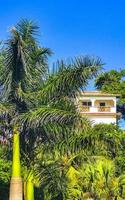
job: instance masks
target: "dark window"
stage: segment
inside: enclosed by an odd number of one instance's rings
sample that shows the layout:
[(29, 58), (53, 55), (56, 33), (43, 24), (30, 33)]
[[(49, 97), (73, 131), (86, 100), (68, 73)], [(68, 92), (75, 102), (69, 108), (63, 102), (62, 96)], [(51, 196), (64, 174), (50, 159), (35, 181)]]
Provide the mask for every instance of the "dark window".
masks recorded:
[(100, 107), (105, 107), (105, 102), (101, 102), (100, 105)]
[(89, 107), (92, 106), (92, 102), (88, 102), (88, 105)]
[(87, 106), (87, 102), (82, 102), (83, 107), (84, 106)]
[(82, 102), (82, 105), (85, 106), (91, 107), (92, 105), (92, 103), (90, 102)]

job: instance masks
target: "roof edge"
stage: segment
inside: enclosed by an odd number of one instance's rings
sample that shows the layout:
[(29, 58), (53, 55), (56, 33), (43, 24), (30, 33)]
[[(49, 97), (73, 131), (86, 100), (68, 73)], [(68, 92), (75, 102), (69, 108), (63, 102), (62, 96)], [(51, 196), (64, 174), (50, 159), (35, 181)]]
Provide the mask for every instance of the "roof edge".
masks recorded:
[(81, 91), (81, 95), (86, 96), (108, 96), (119, 97), (123, 96), (120, 94), (106, 93), (107, 92), (97, 91)]

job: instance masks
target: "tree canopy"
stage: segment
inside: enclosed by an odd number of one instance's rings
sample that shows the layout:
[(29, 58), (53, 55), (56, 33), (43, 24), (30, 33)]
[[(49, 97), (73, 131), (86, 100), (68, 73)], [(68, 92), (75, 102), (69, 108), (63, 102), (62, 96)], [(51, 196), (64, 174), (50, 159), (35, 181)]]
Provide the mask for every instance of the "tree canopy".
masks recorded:
[[(0, 104), (0, 135), (7, 139), (7, 146), (0, 145), (0, 180), (1, 186), (0, 193), (2, 196), (3, 200), (8, 199), (8, 191), (11, 174), (16, 178), (23, 181), (24, 192), (23, 193), (25, 200), (37, 200), (41, 199), (48, 200), (73, 200), (92, 199), (96, 200), (121, 199), (125, 198), (125, 161), (124, 157), (125, 149), (125, 144), (124, 133), (118, 126), (110, 124), (110, 125), (101, 124), (93, 126), (88, 119), (82, 117), (76, 104), (76, 98), (81, 89), (85, 89), (89, 81), (97, 76), (96, 87), (106, 92), (117, 93), (121, 92), (122, 96), (120, 102), (123, 106), (124, 100), (124, 82), (125, 70), (107, 72), (103, 73), (97, 77), (102, 65), (101, 59), (88, 56), (79, 56), (66, 61), (61, 60), (56, 62), (51, 71), (49, 65), (48, 58), (53, 52), (49, 49), (42, 46), (37, 38), (39, 31), (39, 27), (31, 20), (23, 19), (12, 28), (11, 27), (10, 36), (1, 48), (0, 57), (0, 83), (1, 87)], [(16, 161), (18, 161), (18, 166), (16, 167)], [(13, 151), (13, 162), (12, 160), (12, 153)], [(2, 194), (6, 192), (7, 196)], [(15, 198), (13, 193), (10, 194)], [(14, 192), (18, 194), (18, 190)]]

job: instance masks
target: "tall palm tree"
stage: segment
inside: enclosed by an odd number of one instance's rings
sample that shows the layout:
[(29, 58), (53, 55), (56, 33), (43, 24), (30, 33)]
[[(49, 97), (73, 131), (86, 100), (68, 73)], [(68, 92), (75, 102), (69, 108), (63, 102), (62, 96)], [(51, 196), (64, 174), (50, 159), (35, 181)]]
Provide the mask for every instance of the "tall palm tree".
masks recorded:
[[(3, 90), (2, 101), (7, 101), (15, 106), (15, 117), (21, 112), (28, 109), (24, 101), (20, 95), (27, 90), (34, 90), (37, 86), (42, 74), (44, 79), (47, 72), (47, 56), (51, 54), (51, 50), (44, 48), (40, 48), (35, 38), (36, 33), (37, 35), (38, 28), (33, 21), (29, 21), (24, 19), (19, 22), (16, 26), (11, 28), (11, 37), (7, 41), (5, 45), (5, 55), (4, 64), (2, 70), (1, 83)], [(20, 156), (20, 139), (19, 130), (17, 125), (13, 124), (13, 158), (12, 175), (10, 187), (10, 200), (22, 200), (22, 181), (21, 177)], [(12, 117), (11, 120), (12, 122)]]

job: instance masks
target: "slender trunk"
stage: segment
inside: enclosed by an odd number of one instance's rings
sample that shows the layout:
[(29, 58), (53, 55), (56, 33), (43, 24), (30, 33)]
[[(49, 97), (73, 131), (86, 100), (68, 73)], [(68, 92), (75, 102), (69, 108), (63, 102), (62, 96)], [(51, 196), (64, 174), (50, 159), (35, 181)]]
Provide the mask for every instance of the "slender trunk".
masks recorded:
[(10, 195), (9, 200), (21, 200), (23, 199), (22, 184), (21, 172), (20, 157), (20, 144), (19, 140), (20, 140), (19, 132), (15, 129), (14, 128), (13, 135), (13, 155), (12, 170), (12, 174), (10, 186)]
[(26, 182), (25, 179), (23, 185), (25, 186), (23, 188), (24, 200), (26, 200)]
[(34, 181), (33, 183), (34, 179), (33, 181), (33, 175), (32, 170), (29, 174), (28, 179), (27, 177), (26, 188), (26, 200), (34, 200)]

